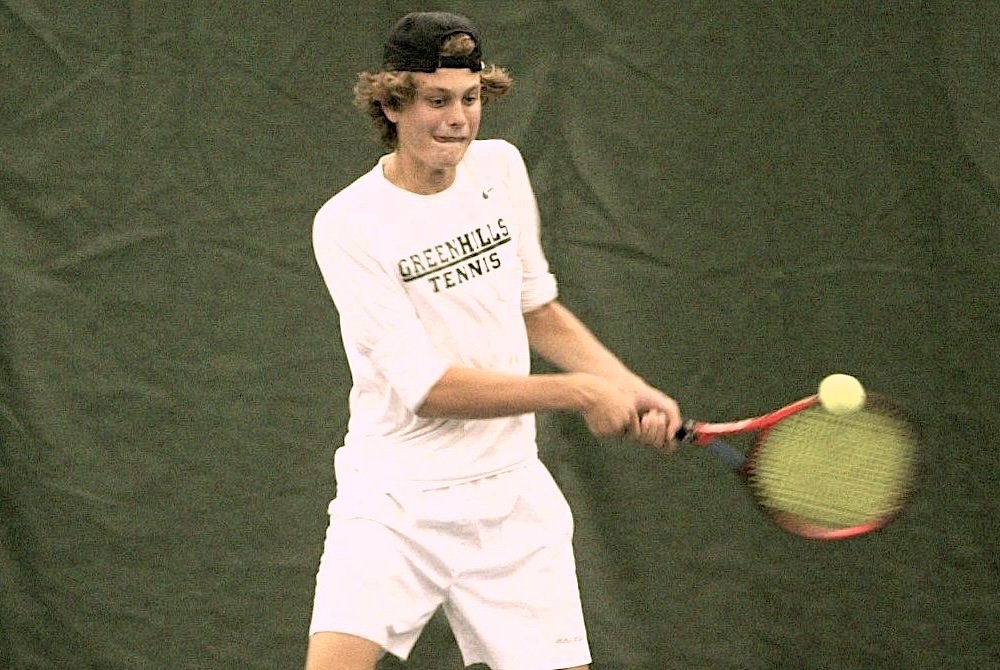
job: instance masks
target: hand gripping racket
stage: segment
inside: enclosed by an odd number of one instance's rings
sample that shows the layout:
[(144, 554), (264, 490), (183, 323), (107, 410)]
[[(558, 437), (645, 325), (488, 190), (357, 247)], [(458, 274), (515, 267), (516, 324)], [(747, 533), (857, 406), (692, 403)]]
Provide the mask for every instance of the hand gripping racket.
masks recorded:
[[(704, 446), (743, 476), (756, 503), (784, 530), (805, 538), (831, 540), (851, 537), (877, 530), (896, 517), (908, 501), (914, 486), (919, 435), (903, 407), (886, 397), (868, 394), (863, 406), (854, 411), (834, 413), (824, 408), (815, 394), (763, 416), (725, 423), (687, 421), (675, 437), (680, 442)], [(756, 433), (756, 440), (745, 456), (722, 440), (721, 436)]]

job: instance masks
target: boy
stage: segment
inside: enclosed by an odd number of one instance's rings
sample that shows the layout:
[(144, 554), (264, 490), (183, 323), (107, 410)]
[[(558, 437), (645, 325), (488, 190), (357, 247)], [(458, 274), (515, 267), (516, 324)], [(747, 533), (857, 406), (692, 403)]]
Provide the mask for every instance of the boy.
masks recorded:
[[(504, 97), (512, 82), (504, 69), (483, 64), (479, 31), (467, 18), (443, 12), (407, 14), (389, 33), (380, 71), (360, 75), (355, 101), (373, 120), (389, 153), (373, 169), (328, 201), (315, 216), (314, 245), (317, 261), (340, 316), (342, 338), (353, 378), (348, 433), (336, 456), (337, 497), (330, 505), (330, 524), (318, 573), (306, 670), (372, 670), (385, 651), (405, 659), (434, 610), (443, 608), (467, 664), (486, 663), (494, 670), (553, 670), (587, 668), (590, 660), (572, 553), (572, 516), (563, 496), (537, 456), (534, 412), (577, 410), (595, 436), (626, 437), (669, 449), (681, 421), (677, 403), (630, 372), (557, 299), (557, 287), (540, 245), (538, 211), (526, 169), (517, 148), (501, 140), (477, 140), (483, 102)], [(564, 372), (555, 374), (530, 374), (529, 347)]]

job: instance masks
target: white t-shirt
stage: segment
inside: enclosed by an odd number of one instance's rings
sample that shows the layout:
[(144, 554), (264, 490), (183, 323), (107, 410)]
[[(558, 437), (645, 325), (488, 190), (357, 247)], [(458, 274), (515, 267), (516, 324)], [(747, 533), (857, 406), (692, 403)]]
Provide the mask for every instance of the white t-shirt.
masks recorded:
[(340, 316), (341, 333), (352, 376), (348, 432), (335, 460), (338, 487), (352, 482), (391, 490), (398, 486), (431, 488), (499, 473), (537, 457), (533, 414), (485, 420), (422, 419), (413, 413), (448, 366), (455, 365), (528, 375), (531, 358), (522, 314), (556, 299), (557, 288), (540, 245), (538, 210), (524, 163), (516, 147), (502, 140), (473, 141), (457, 171), (455, 184), (437, 195), (420, 195), (401, 189), (384, 178), (382, 161), (374, 168), (329, 200), (314, 217), (313, 240), (317, 262)]

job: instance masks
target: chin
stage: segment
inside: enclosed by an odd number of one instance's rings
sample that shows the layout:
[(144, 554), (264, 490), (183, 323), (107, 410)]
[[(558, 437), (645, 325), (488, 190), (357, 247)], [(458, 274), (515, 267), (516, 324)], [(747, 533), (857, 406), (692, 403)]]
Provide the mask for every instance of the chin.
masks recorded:
[(441, 168), (452, 168), (457, 166), (462, 160), (470, 144), (466, 144), (458, 145), (451, 147), (444, 148), (440, 156), (438, 163)]

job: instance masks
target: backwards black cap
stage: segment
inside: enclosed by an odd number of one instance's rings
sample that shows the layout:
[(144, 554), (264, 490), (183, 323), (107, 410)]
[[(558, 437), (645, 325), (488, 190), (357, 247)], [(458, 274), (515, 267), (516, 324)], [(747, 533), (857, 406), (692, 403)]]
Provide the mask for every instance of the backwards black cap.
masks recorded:
[[(383, 68), (391, 70), (432, 73), (439, 68), (471, 69), (474, 73), (481, 71), (483, 66), (479, 32), (469, 19), (460, 15), (443, 12), (419, 12), (406, 15), (391, 29), (385, 44), (383, 60)], [(476, 46), (469, 55), (453, 57), (440, 55), (440, 49), (446, 39), (454, 35), (463, 33), (470, 35)]]

